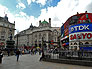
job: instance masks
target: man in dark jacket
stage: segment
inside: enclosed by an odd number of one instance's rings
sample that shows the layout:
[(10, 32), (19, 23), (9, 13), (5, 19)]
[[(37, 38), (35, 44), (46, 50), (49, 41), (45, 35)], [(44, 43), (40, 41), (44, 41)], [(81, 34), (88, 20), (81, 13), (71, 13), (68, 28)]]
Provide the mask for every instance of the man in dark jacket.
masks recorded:
[(0, 63), (2, 63), (3, 54), (1, 50), (0, 51)]
[(20, 51), (18, 50), (16, 51), (17, 61), (19, 60)]

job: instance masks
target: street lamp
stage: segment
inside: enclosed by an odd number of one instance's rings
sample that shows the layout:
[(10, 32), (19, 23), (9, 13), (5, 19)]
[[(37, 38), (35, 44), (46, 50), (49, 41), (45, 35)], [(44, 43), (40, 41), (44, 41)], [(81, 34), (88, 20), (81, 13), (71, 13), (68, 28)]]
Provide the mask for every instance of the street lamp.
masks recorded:
[(44, 45), (43, 47), (44, 43), (43, 45), (44, 41), (42, 36), (42, 58), (44, 58)]
[(19, 38), (18, 40), (19, 35), (19, 31), (17, 29), (17, 33), (16, 38), (17, 38), (16, 49), (18, 49), (18, 42)]
[(18, 35), (19, 37), (18, 33), (16, 36), (17, 38), (17, 42), (16, 49), (18, 49)]

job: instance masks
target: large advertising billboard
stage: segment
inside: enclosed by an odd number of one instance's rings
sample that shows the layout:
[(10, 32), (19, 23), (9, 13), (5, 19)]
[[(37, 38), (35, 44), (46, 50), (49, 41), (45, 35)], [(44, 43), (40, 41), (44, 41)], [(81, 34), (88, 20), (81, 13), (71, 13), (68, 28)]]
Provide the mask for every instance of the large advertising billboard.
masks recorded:
[(92, 23), (82, 23), (84, 24), (80, 24), (74, 25), (69, 27), (69, 34), (79, 32), (91, 32), (92, 30)]
[(82, 40), (92, 40), (92, 23), (84, 23), (75, 25), (69, 27), (69, 41)]
[(75, 41), (80, 40), (92, 40), (92, 32), (77, 32), (79, 33), (75, 33), (69, 34), (69, 41), (74, 41), (77, 40)]

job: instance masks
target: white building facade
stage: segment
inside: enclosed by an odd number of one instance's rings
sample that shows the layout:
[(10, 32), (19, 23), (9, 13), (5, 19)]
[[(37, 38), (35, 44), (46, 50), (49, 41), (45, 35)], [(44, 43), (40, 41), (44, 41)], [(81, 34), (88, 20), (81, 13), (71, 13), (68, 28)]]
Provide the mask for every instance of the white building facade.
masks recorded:
[(45, 42), (45, 46), (49, 46), (51, 44), (49, 43), (52, 39), (54, 43), (55, 42), (58, 42), (58, 37), (60, 34), (60, 28), (58, 27), (51, 27), (51, 18), (49, 18), (49, 22), (45, 21), (45, 20), (41, 22), (41, 20), (39, 21), (39, 25), (40, 26), (36, 27), (31, 24), (30, 28), (27, 29), (20, 32), (19, 33), (17, 37), (17, 35), (15, 36), (16, 46), (17, 44), (19, 48), (20, 47), (23, 46), (21, 47), (26, 46), (36, 46), (37, 48), (37, 46), (41, 47), (42, 45), (42, 37)]

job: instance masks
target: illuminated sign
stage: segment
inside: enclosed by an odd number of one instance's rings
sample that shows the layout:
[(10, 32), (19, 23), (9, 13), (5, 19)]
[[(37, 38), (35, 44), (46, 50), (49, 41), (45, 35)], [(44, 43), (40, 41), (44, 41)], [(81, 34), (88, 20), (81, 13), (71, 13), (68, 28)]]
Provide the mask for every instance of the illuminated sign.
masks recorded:
[(86, 23), (84, 24), (80, 24), (74, 25), (69, 27), (69, 34), (77, 32), (85, 32), (92, 31), (92, 23)]
[(69, 34), (69, 41), (80, 40), (92, 40), (92, 32), (82, 32), (80, 33), (75, 33)]

